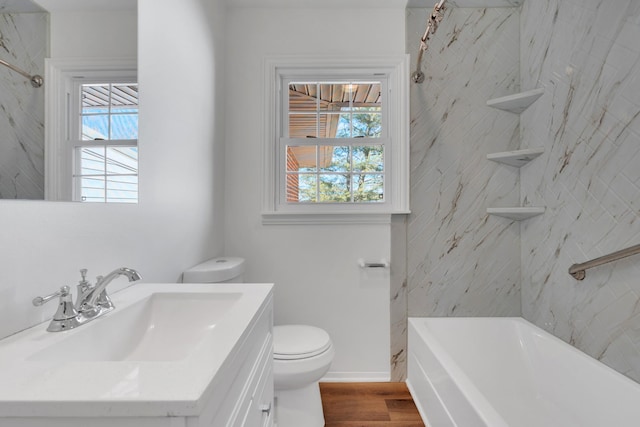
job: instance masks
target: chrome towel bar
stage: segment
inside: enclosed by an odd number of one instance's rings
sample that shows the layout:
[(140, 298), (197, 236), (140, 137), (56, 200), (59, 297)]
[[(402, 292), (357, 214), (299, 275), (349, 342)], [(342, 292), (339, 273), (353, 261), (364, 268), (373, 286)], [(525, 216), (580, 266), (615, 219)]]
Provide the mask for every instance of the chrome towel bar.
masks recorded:
[(583, 280), (586, 274), (585, 270), (598, 266), (616, 261), (633, 255), (640, 254), (640, 244), (638, 244), (622, 250), (603, 256), (594, 259), (580, 264), (574, 264), (569, 268), (569, 272), (576, 280)]

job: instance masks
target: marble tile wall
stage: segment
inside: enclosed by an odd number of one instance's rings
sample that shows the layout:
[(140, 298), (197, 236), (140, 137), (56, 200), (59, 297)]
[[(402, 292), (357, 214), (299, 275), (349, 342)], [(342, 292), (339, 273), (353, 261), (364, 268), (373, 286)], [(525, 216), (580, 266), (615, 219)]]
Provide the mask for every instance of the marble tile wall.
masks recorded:
[[(44, 199), (44, 87), (34, 89), (27, 79), (3, 66), (0, 66), (0, 199)], [(46, 13), (1, 13), (0, 18), (0, 58), (32, 74), (44, 75), (44, 60), (47, 50), (47, 38), (48, 26)]]
[[(392, 297), (392, 380), (403, 380), (405, 371), (406, 337), (406, 315), (412, 316), (520, 316), (520, 286), (519, 225), (513, 221), (486, 215), (486, 208), (492, 206), (516, 206), (519, 202), (519, 174), (517, 169), (485, 160), (488, 153), (516, 149), (519, 145), (519, 116), (486, 107), (486, 100), (519, 91), (519, 8), (451, 8), (447, 12), (424, 57), (422, 68), (426, 76), (424, 83), (411, 85), (411, 213), (407, 222), (407, 288), (395, 288)], [(418, 47), (430, 9), (407, 9), (407, 48), (415, 65)], [(398, 314), (403, 298), (408, 302), (405, 318)]]
[(521, 13), (521, 83), (523, 90), (542, 86), (546, 93), (520, 117), (523, 146), (545, 148), (545, 154), (521, 169), (521, 199), (524, 204), (547, 206), (545, 215), (523, 222), (521, 227), (522, 311), (525, 318), (635, 380), (640, 382), (640, 257), (635, 256), (613, 264), (589, 270), (584, 281), (577, 281), (566, 273), (570, 265), (640, 243), (640, 3), (636, 0), (538, 0), (524, 2)]

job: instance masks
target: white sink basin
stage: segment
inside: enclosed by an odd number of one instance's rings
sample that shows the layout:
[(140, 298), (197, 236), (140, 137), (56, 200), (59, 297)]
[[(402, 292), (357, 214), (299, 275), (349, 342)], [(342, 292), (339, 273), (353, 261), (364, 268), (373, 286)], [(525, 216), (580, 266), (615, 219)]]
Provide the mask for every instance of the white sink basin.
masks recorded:
[(170, 293), (155, 293), (121, 310), (117, 309), (101, 318), (94, 320), (94, 324), (81, 325), (75, 334), (48, 347), (28, 358), (27, 360), (64, 361), (175, 361), (185, 359), (216, 325), (241, 297), (243, 293)]
[(76, 328), (62, 332), (46, 332), (48, 321), (0, 341), (0, 417), (47, 417), (52, 416), (83, 417), (126, 417), (134, 413), (138, 416), (196, 416), (202, 412), (204, 402), (208, 401), (234, 360), (241, 356), (238, 352), (255, 319), (272, 306), (272, 284), (186, 284), (142, 283), (111, 295), (115, 308), (112, 312)]

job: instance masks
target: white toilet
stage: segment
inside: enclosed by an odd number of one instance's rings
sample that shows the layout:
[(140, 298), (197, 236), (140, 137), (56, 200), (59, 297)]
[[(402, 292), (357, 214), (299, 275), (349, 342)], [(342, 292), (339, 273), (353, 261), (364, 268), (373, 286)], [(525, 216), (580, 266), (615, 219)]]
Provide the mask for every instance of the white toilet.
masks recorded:
[[(328, 371), (334, 356), (334, 348), (327, 332), (319, 328), (306, 325), (282, 325), (274, 327), (274, 374), (275, 396), (275, 422), (278, 427), (321, 427), (325, 425), (318, 382)], [(221, 257), (206, 261), (191, 268), (183, 273), (183, 283), (242, 283), (245, 264), (244, 258), (234, 257)]]

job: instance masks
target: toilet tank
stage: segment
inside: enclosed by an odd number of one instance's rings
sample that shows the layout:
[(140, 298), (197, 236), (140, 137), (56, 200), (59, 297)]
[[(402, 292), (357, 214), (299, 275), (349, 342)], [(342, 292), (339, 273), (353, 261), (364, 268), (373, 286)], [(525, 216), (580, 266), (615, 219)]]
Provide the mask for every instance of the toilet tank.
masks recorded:
[(245, 259), (238, 257), (218, 257), (203, 262), (185, 271), (183, 274), (182, 283), (243, 283), (243, 275), (245, 268)]

